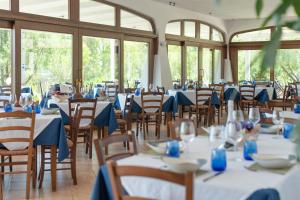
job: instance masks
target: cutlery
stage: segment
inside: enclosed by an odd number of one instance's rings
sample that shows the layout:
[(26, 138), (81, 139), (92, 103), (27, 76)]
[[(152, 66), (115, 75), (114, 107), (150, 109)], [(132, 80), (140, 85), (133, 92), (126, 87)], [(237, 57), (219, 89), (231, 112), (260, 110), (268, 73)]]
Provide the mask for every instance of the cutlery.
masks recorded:
[(218, 172), (204, 179), (203, 178), (203, 182), (206, 182), (224, 173), (225, 172)]

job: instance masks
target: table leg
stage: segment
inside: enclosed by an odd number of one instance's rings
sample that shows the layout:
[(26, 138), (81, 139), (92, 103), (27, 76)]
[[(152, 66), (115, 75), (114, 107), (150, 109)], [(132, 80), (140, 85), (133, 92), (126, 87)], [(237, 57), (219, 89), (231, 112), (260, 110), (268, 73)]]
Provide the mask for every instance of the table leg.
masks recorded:
[(179, 117), (182, 118), (183, 118), (183, 106), (181, 105), (179, 105)]
[(51, 180), (52, 190), (53, 192), (56, 191), (56, 177), (57, 179), (56, 175), (57, 159), (57, 149), (56, 145), (51, 145)]

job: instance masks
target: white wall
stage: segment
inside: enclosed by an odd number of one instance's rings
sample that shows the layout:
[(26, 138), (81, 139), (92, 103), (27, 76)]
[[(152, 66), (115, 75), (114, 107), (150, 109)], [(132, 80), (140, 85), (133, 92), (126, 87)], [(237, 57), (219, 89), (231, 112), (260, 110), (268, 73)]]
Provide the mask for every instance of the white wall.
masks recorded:
[[(165, 31), (166, 25), (169, 21), (179, 19), (195, 19), (210, 23), (217, 27), (225, 32), (227, 30), (224, 22), (222, 19), (211, 16), (198, 13), (176, 7), (170, 6), (166, 4), (148, 0), (108, 0), (111, 2), (133, 9), (150, 17), (154, 20), (156, 27), (157, 33), (159, 37), (160, 42), (165, 42)], [(163, 46), (159, 46), (157, 62), (156, 67), (154, 70), (154, 84), (159, 85), (163, 85), (166, 87), (171, 87), (172, 82), (171, 77), (171, 73), (168, 61), (167, 50), (166, 45), (161, 45)], [(157, 75), (161, 73), (161, 76)]]

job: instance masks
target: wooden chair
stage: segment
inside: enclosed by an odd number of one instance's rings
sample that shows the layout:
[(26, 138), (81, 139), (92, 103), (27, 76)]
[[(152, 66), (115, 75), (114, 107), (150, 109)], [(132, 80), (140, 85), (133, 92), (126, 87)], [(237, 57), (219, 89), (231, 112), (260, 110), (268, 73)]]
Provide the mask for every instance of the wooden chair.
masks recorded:
[(133, 166), (121, 166), (117, 165), (115, 161), (108, 161), (108, 168), (110, 180), (112, 187), (113, 195), (115, 200), (138, 200), (136, 199), (143, 200), (149, 199), (147, 198), (137, 197), (133, 197), (127, 196), (121, 184), (121, 177), (126, 177), (130, 176), (139, 177), (145, 177), (152, 178), (169, 182), (174, 184), (178, 184), (184, 186), (186, 191), (185, 192), (185, 200), (193, 200), (193, 172), (188, 172), (185, 174), (177, 173), (153, 168)]
[(126, 94), (134, 94), (136, 89), (137, 88), (125, 88), (124, 90)]
[(217, 94), (220, 101), (220, 106), (217, 110), (218, 119), (218, 123), (220, 123), (220, 116), (223, 117), (223, 107), (225, 111), (225, 105), (226, 107), (224, 96), (224, 90), (225, 92), (224, 84), (211, 84), (210, 83), (209, 88), (212, 88)]
[(177, 140), (181, 140), (180, 137), (180, 135), (178, 135), (180, 126), (182, 122), (187, 121), (193, 121), (194, 125), (195, 123), (195, 127), (196, 131), (195, 129), (196, 136), (198, 135), (198, 131), (196, 127), (196, 119), (188, 120), (190, 119), (177, 118), (179, 119), (177, 119), (173, 121), (169, 121), (167, 125), (167, 137), (171, 139)]
[(114, 101), (116, 97), (118, 94), (118, 85), (106, 85), (105, 88), (105, 93), (108, 98), (112, 101)]
[(155, 134), (158, 138), (159, 140), (160, 136), (160, 129), (162, 118), (162, 105), (164, 97), (164, 93), (156, 93), (156, 95), (153, 95), (152, 92), (145, 92), (143, 88), (141, 95), (142, 113), (138, 114), (136, 127), (137, 135), (138, 136), (139, 127), (143, 128), (144, 139), (146, 139), (146, 130), (148, 135), (148, 127), (149, 123), (154, 123), (155, 127)]
[(5, 95), (5, 93), (8, 97), (9, 95), (10, 97), (12, 90), (11, 86), (1, 86), (0, 89), (0, 93), (3, 94), (3, 95), (0, 95), (1, 96)]
[(214, 109), (212, 105), (211, 104), (211, 98), (213, 90), (210, 88), (197, 88), (196, 90), (195, 88), (196, 98), (196, 103), (197, 104), (190, 106), (189, 113), (189, 119), (191, 119), (193, 113), (197, 115), (196, 116), (197, 127), (199, 127), (199, 122), (201, 122), (201, 119), (203, 115), (204, 117), (204, 125), (211, 125), (213, 116), (214, 116)]
[(239, 88), (240, 96), (241, 98), (239, 103), (242, 110), (244, 110), (245, 106), (247, 107), (248, 112), (249, 114), (249, 110), (250, 106), (252, 107), (256, 106), (257, 103), (255, 99), (255, 86), (253, 85), (240, 85)]
[(290, 88), (289, 86), (285, 86), (284, 88), (283, 97), (282, 99), (276, 98), (278, 99), (270, 100), (268, 103), (268, 107), (272, 109), (277, 108), (282, 108), (283, 110), (287, 110), (287, 108), (293, 109), (295, 102), (294, 96), (290, 96), (289, 94), (290, 94), (289, 90)]
[[(12, 132), (20, 134), (20, 136), (15, 135), (10, 138), (0, 139), (0, 144), (7, 143), (24, 143), (29, 145), (24, 149), (10, 150), (3, 148), (0, 149), (1, 162), (0, 164), (1, 168), (0, 179), (0, 192), (1, 190), (0, 198), (3, 199), (3, 182), (5, 174), (15, 174), (26, 173), (26, 199), (30, 199), (30, 187), (31, 175), (32, 177), (32, 182), (34, 189), (36, 184), (36, 150), (33, 146), (33, 142), (35, 123), (35, 113), (28, 113), (20, 111), (8, 113), (0, 113), (0, 119), (15, 118), (26, 120), (30, 120), (28, 124), (26, 125), (6, 126), (0, 127), (0, 134), (6, 132)], [(28, 169), (21, 171), (22, 170), (6, 172), (4, 169), (5, 166), (18, 166), (20, 165), (26, 165)], [(13, 157), (26, 156), (26, 161), (20, 160), (12, 162), (11, 158), (8, 162), (4, 162), (4, 157), (8, 157)]]
[(162, 87), (157, 86), (157, 92), (165, 94), (166, 92), (165, 91), (165, 87), (162, 86)]
[[(67, 142), (69, 149), (69, 157), (68, 161), (63, 161), (59, 163), (63, 166), (60, 168), (56, 168), (56, 170), (70, 170), (72, 177), (74, 186), (75, 185), (77, 185), (76, 161), (77, 143), (77, 135), (79, 131), (80, 125), (81, 120), (84, 118), (84, 113), (91, 110), (89, 109), (91, 108), (79, 107), (79, 103), (74, 109), (74, 113), (73, 122), (71, 126), (72, 131), (71, 131), (69, 136), (68, 134)], [(41, 188), (43, 183), (45, 170), (46, 171), (50, 171), (52, 166), (49, 164), (51, 164), (51, 147), (46, 145), (42, 145), (41, 148), (41, 161), (39, 177), (39, 188)], [(50, 167), (51, 168), (46, 168), (46, 165), (50, 165)], [(65, 167), (68, 166), (69, 164), (69, 167)]]
[[(138, 153), (137, 150), (137, 146), (134, 132), (130, 131), (129, 131), (125, 134), (113, 134), (102, 139), (101, 140), (97, 139), (94, 140), (94, 143), (99, 166), (101, 166), (107, 162), (105, 161), (112, 160), (117, 160), (135, 155)], [(103, 150), (111, 145), (116, 143), (127, 144), (127, 149), (125, 152), (117, 153), (113, 154), (109, 156), (105, 156), (106, 154)], [(133, 152), (130, 152), (130, 143), (132, 143), (133, 148)]]
[[(73, 122), (74, 110), (75, 106), (78, 105), (86, 108), (88, 107), (91, 109), (82, 117), (86, 120), (91, 122), (86, 125), (82, 126), (83, 125), (80, 125), (78, 133), (78, 137), (82, 138), (85, 140), (83, 141), (86, 145), (86, 154), (89, 153), (89, 158), (92, 158), (93, 131), (97, 128), (94, 125), (95, 115), (97, 103), (97, 99), (84, 99), (78, 98), (80, 99), (69, 99), (69, 119), (70, 125), (66, 125), (65, 128), (68, 133), (73, 130), (71, 128)], [(98, 130), (100, 131), (100, 129), (98, 126)]]

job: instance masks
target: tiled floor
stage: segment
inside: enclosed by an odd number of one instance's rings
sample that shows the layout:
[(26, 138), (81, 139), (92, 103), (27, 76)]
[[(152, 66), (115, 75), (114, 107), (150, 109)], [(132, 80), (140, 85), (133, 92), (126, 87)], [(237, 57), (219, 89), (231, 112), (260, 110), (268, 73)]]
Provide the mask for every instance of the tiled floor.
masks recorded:
[[(98, 171), (98, 165), (95, 152), (93, 152), (93, 159), (89, 159), (87, 155), (84, 152), (84, 144), (78, 144), (77, 157), (77, 185), (73, 185), (71, 176), (70, 171), (58, 171), (57, 176), (57, 191), (52, 193), (51, 188), (51, 183), (50, 172), (45, 172), (45, 176), (43, 185), (42, 189), (35, 189), (31, 188), (31, 199), (52, 200), (85, 200), (90, 199), (90, 194), (93, 187), (94, 180)], [(18, 200), (25, 199), (25, 190), (26, 186), (25, 181), (25, 175), (22, 174), (18, 175), (6, 175), (4, 183), (4, 200)], [(143, 148), (143, 134), (139, 138), (139, 152), (141, 152)], [(116, 151), (120, 148), (123, 148), (122, 145), (118, 147), (114, 146), (108, 150), (111, 152)], [(153, 138), (154, 130), (149, 129), (149, 139)], [(162, 134), (162, 137), (164, 137), (166, 132), (166, 127), (163, 126), (161, 130)]]

